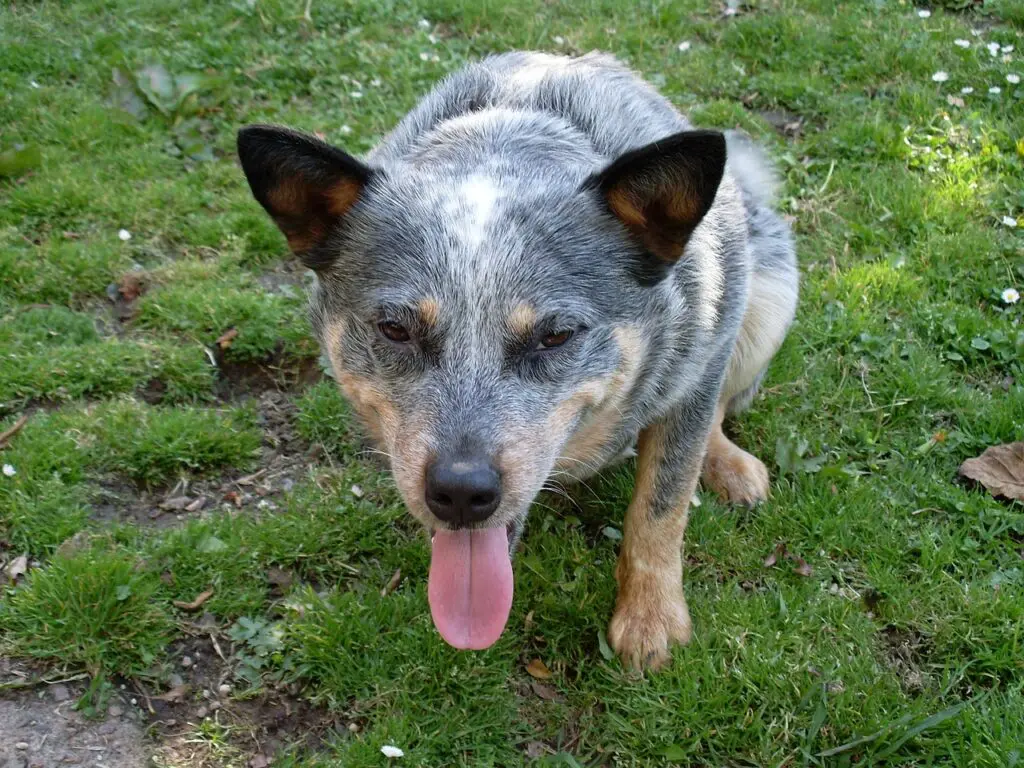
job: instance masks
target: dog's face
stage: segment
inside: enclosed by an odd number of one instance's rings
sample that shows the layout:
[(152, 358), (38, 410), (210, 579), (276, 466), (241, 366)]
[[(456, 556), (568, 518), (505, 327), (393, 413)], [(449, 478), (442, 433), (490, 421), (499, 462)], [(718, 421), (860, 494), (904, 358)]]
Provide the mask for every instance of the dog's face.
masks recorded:
[(239, 152), (253, 192), (283, 230), (292, 248), (319, 275), (311, 309), (314, 325), (341, 387), (390, 461), (396, 482), (411, 513), (433, 532), (504, 528), (506, 550), (515, 547), (530, 505), (556, 467), (587, 462), (619, 416), (619, 404), (638, 375), (645, 346), (640, 311), (651, 289), (668, 271), (712, 201), (724, 166), (724, 145), (719, 134), (689, 133), (625, 158), (602, 171), (581, 155), (573, 171), (480, 166), (465, 168), (441, 155), (399, 168), (372, 168), (315, 139), (281, 129), (254, 126), (239, 134)]

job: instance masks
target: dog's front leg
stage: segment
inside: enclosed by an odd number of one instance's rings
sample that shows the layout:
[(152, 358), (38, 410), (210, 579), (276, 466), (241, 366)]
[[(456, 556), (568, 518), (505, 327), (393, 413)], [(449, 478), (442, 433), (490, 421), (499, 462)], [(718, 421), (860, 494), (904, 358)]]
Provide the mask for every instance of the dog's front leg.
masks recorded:
[(628, 666), (657, 668), (669, 660), (670, 647), (674, 642), (687, 643), (691, 634), (691, 624), (682, 586), (682, 546), (690, 502), (699, 477), (714, 412), (714, 391), (678, 406), (663, 419), (643, 431), (638, 442), (638, 461), (634, 496), (625, 516), (624, 535), (616, 571), (618, 595), (608, 634), (609, 642)]

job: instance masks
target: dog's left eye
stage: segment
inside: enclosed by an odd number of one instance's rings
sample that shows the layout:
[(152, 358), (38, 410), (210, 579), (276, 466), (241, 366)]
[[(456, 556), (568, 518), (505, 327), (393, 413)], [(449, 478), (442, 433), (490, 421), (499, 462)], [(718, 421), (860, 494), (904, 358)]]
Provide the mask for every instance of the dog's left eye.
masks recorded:
[(409, 332), (405, 327), (398, 323), (387, 321), (378, 323), (378, 327), (381, 333), (389, 340), (398, 343), (404, 343), (410, 341), (411, 336)]
[(548, 334), (541, 338), (535, 350), (541, 350), (552, 349), (560, 347), (569, 341), (574, 336), (574, 331), (570, 330), (564, 330)]

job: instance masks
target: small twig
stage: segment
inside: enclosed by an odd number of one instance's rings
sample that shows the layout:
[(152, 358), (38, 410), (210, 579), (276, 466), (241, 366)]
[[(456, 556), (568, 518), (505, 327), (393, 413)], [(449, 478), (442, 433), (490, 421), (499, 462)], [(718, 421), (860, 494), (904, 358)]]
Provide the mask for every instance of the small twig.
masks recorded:
[(148, 711), (151, 715), (155, 715), (156, 712), (152, 705), (150, 697), (144, 687), (137, 681), (133, 679), (132, 684), (136, 691), (144, 700)]
[(219, 657), (226, 663), (229, 662), (222, 650), (214, 634), (210, 633), (209, 637), (214, 648)]
[(27, 414), (23, 414), (12, 426), (0, 434), (0, 449), (6, 448), (9, 442), (27, 423), (29, 418)]

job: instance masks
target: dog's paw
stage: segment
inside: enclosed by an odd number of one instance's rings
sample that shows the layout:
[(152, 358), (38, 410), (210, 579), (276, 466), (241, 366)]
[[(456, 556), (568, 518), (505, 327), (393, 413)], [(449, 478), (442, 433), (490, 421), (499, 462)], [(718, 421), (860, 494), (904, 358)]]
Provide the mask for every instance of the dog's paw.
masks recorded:
[(627, 667), (640, 671), (645, 668), (658, 669), (670, 660), (670, 650), (673, 643), (686, 644), (691, 638), (691, 621), (679, 578), (673, 584), (652, 573), (643, 574), (634, 572), (620, 587), (619, 596), (608, 630), (608, 641)]
[(727, 443), (725, 449), (715, 450), (710, 449), (705, 459), (702, 477), (703, 482), (727, 502), (751, 507), (768, 498), (770, 485), (769, 473), (764, 463), (754, 456), (731, 443)]

